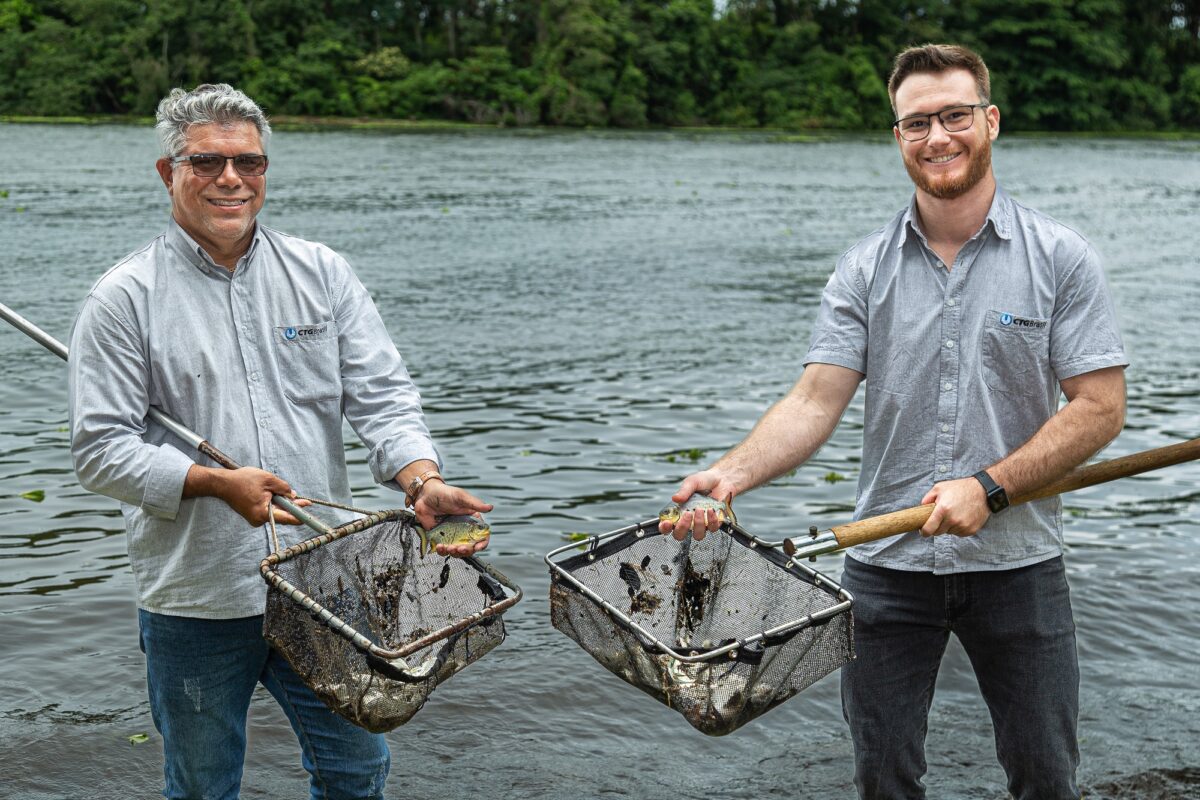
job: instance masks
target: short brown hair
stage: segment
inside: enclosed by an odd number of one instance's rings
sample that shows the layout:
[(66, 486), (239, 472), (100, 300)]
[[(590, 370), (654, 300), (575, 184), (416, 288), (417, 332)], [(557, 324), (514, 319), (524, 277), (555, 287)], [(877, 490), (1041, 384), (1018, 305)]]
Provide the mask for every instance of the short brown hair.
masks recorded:
[(888, 91), (894, 113), (896, 113), (896, 92), (903, 81), (913, 74), (922, 73), (940, 73), (956, 69), (964, 69), (972, 75), (975, 81), (980, 102), (990, 103), (990, 76), (987, 66), (978, 54), (962, 46), (939, 44), (926, 44), (905, 49), (895, 57), (893, 70), (888, 81)]

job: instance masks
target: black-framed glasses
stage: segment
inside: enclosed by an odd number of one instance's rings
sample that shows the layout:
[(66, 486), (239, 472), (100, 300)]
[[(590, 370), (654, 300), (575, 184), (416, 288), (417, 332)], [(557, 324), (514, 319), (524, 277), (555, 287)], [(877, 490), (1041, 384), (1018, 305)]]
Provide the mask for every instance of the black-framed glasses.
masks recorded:
[(266, 171), (268, 166), (268, 157), (264, 154), (245, 153), (232, 156), (225, 156), (217, 154), (202, 153), (183, 156), (178, 156), (169, 159), (172, 164), (188, 162), (194, 174), (200, 177), (216, 177), (224, 171), (227, 162), (232, 161), (235, 171), (243, 177), (254, 177), (263, 175)]
[(958, 132), (969, 129), (973, 125), (975, 108), (987, 109), (990, 104), (986, 103), (971, 104), (952, 106), (930, 114), (917, 114), (896, 120), (893, 124), (899, 131), (902, 138), (907, 141), (918, 141), (927, 138), (932, 127), (932, 120), (936, 115), (946, 132)]

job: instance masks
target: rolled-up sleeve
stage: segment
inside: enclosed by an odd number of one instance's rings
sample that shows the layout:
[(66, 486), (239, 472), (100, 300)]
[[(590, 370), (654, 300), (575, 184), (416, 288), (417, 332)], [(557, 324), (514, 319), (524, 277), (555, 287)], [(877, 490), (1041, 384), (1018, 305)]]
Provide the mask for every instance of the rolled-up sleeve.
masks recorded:
[(376, 482), (400, 490), (393, 478), (405, 466), (419, 459), (442, 463), (430, 436), (422, 410), (420, 396), (368, 293), (346, 263), (339, 259), (338, 285), (335, 291), (335, 314), (338, 328), (341, 374), (345, 415), (355, 432), (369, 449), (368, 464)]
[(170, 445), (151, 445), (142, 440), (149, 403), (149, 373), (143, 348), (137, 334), (114, 307), (92, 294), (85, 300), (72, 332), (68, 367), (71, 452), (77, 477), (84, 488), (138, 507), (153, 516), (170, 520), (177, 516), (186, 476), (194, 460)]

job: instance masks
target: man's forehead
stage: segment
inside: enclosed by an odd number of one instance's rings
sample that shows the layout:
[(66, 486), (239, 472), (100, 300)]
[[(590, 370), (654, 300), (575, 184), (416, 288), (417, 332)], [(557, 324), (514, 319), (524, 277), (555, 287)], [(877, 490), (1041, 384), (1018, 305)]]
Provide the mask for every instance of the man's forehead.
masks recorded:
[(226, 141), (246, 144), (247, 140), (257, 145), (262, 141), (256, 126), (248, 121), (236, 121), (234, 122), (217, 122), (193, 125), (188, 128), (185, 133), (186, 147), (192, 147), (202, 143), (208, 144)]
[(936, 73), (915, 73), (906, 78), (896, 91), (896, 110), (899, 117), (917, 113), (931, 113), (956, 104), (971, 104), (979, 102), (978, 92), (974, 78), (968, 70), (955, 69)]

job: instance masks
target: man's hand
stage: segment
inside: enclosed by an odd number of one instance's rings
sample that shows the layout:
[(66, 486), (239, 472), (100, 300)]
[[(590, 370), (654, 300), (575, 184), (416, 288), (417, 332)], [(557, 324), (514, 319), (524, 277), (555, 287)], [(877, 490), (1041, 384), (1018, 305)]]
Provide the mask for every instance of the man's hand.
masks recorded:
[(920, 530), (922, 536), (932, 536), (948, 533), (962, 537), (974, 536), (990, 517), (986, 494), (981, 483), (973, 477), (936, 483), (921, 501), (922, 505), (936, 503), (935, 507), (926, 523)]
[[(222, 500), (254, 527), (266, 524), (269, 519), (269, 508), (273, 494), (291, 499), (297, 496), (288, 483), (274, 474), (252, 467), (244, 467), (234, 470), (202, 467), (195, 465), (190, 468), (186, 477), (183, 494), (184, 498), (210, 496)], [(273, 515), (277, 524), (298, 525), (302, 523), (290, 513), (276, 508)], [(295, 505), (302, 507), (310, 505), (308, 500), (296, 500)]]
[[(451, 515), (475, 515), (493, 510), (493, 505), (476, 498), (464, 489), (448, 485), (438, 479), (426, 483), (422, 488), (413, 509), (418, 524), (427, 530), (435, 526), (439, 518)], [(487, 547), (488, 539), (469, 544), (453, 545), (438, 544), (435, 549), (438, 555), (465, 557)]]
[[(686, 477), (680, 488), (671, 498), (674, 503), (683, 504), (694, 494), (699, 493), (729, 503), (736, 492), (736, 488), (728, 478), (715, 469), (711, 468)], [(659, 522), (659, 531), (664, 534), (671, 533), (677, 541), (684, 541), (689, 533), (697, 540), (702, 540), (708, 532), (717, 530), (723, 521), (724, 515), (721, 511), (701, 511), (697, 512), (685, 511), (674, 525), (664, 520)]]

